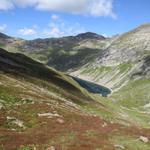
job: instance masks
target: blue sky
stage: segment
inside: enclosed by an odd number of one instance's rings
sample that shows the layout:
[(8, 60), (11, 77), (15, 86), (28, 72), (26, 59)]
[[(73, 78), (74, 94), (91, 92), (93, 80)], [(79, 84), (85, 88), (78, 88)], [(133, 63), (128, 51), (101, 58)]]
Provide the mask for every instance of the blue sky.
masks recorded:
[(142, 24), (149, 23), (150, 21), (150, 0), (54, 0), (1, 0), (0, 5), (0, 32), (2, 32), (12, 36), (19, 37), (27, 39), (41, 38), (52, 37), (58, 37), (71, 35), (75, 35), (79, 33), (89, 31), (105, 35), (110, 36), (128, 31)]

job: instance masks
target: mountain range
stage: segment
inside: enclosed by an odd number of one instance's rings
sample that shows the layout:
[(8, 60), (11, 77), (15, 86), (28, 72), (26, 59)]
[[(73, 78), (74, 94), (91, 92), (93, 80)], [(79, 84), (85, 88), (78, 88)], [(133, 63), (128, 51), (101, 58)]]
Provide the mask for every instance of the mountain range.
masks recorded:
[(0, 36), (0, 125), (0, 149), (9, 150), (28, 150), (32, 149), (41, 150), (53, 150), (57, 149), (82, 150), (96, 150), (100, 149), (105, 150), (118, 150), (122, 149), (131, 150), (150, 150), (150, 117), (149, 119), (150, 110), (150, 24), (144, 24), (129, 32), (111, 37), (107, 37), (89, 32), (80, 34), (76, 36), (71, 36), (58, 38), (54, 38), (27, 40), (11, 37), (1, 33)]

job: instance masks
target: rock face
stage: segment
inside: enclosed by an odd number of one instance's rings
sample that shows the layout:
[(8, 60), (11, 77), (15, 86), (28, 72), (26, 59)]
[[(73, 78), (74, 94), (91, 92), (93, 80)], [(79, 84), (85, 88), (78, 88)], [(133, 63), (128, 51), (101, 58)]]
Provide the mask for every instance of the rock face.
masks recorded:
[(118, 36), (110, 40), (109, 39), (109, 44), (100, 52), (98, 53), (96, 58), (92, 60), (80, 68), (80, 69), (72, 71), (71, 74), (74, 76), (78, 76), (79, 78), (86, 79), (90, 81), (93, 81), (100, 84), (113, 89), (117, 89), (117, 88), (125, 85), (131, 77), (135, 76), (133, 77), (139, 78), (149, 76), (150, 64), (150, 24), (146, 24), (139, 27), (131, 31), (124, 34)]
[(121, 35), (117, 38), (111, 44), (104, 53), (102, 57), (97, 58), (98, 63), (102, 63), (105, 65), (116, 64), (130, 61), (134, 62), (140, 60), (142, 56), (148, 54), (146, 53), (150, 53), (150, 24), (145, 24), (147, 25), (143, 25), (131, 31)]

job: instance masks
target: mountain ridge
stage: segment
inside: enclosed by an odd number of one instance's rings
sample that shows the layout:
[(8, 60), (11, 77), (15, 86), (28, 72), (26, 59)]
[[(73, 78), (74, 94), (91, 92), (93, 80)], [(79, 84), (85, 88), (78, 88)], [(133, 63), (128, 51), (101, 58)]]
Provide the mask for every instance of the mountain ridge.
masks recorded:
[[(29, 41), (21, 40), (13, 40), (6, 42), (5, 47), (3, 41), (2, 42), (3, 47), (9, 51), (16, 52), (20, 52), (38, 61), (53, 67), (58, 70), (65, 72), (83, 79), (98, 83), (107, 87), (114, 89), (124, 84), (132, 74), (136, 74), (141, 68), (145, 58), (149, 55), (150, 43), (150, 24), (144, 24), (126, 33), (110, 38), (106, 38), (100, 35), (93, 33), (89, 32), (80, 34), (76, 36), (71, 36), (67, 37), (57, 38), (37, 39)], [(101, 72), (95, 72), (95, 68), (103, 71)], [(115, 71), (119, 73), (115, 75)], [(111, 78), (108, 74), (112, 74)], [(84, 73), (88, 71), (89, 73)], [(92, 73), (90, 76), (90, 71)]]

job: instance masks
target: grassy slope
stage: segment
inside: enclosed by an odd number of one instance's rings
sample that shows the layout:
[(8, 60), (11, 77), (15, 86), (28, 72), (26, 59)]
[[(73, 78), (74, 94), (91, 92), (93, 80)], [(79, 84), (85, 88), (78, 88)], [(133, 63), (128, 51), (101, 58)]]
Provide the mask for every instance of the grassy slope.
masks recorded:
[(132, 81), (129, 83), (124, 87), (112, 95), (112, 98), (115, 99), (115, 103), (117, 103), (117, 105), (121, 106), (122, 110), (126, 115), (126, 118), (131, 121), (138, 125), (149, 128), (150, 119), (149, 118), (150, 95), (149, 93), (150, 89), (150, 82), (149, 78), (143, 78), (143, 79)]
[[(13, 54), (0, 50), (0, 123), (0, 149), (5, 150), (31, 150), (35, 149), (40, 150), (44, 150), (49, 147), (53, 146), (58, 149), (67, 150), (65, 149), (74, 150), (78, 149), (81, 150), (91, 150), (95, 149), (112, 150), (116, 149), (115, 144), (121, 144), (126, 148), (133, 150), (140, 148), (141, 144), (146, 147), (150, 147), (149, 143), (137, 142), (136, 146), (134, 145), (135, 141), (139, 141), (139, 136), (150, 137), (150, 131), (145, 129), (139, 129), (134, 125), (134, 131), (132, 126), (125, 126), (117, 123), (120, 119), (116, 122), (115, 121), (118, 117), (108, 104), (108, 107), (106, 104), (108, 100), (97, 95), (92, 95), (83, 89), (72, 79), (65, 75), (36, 62), (20, 54)], [(128, 148), (128, 144), (122, 143), (118, 140), (118, 134), (122, 137), (130, 137), (126, 141), (130, 140), (130, 147)], [(48, 112), (47, 116), (40, 116), (37, 114), (43, 114)]]

